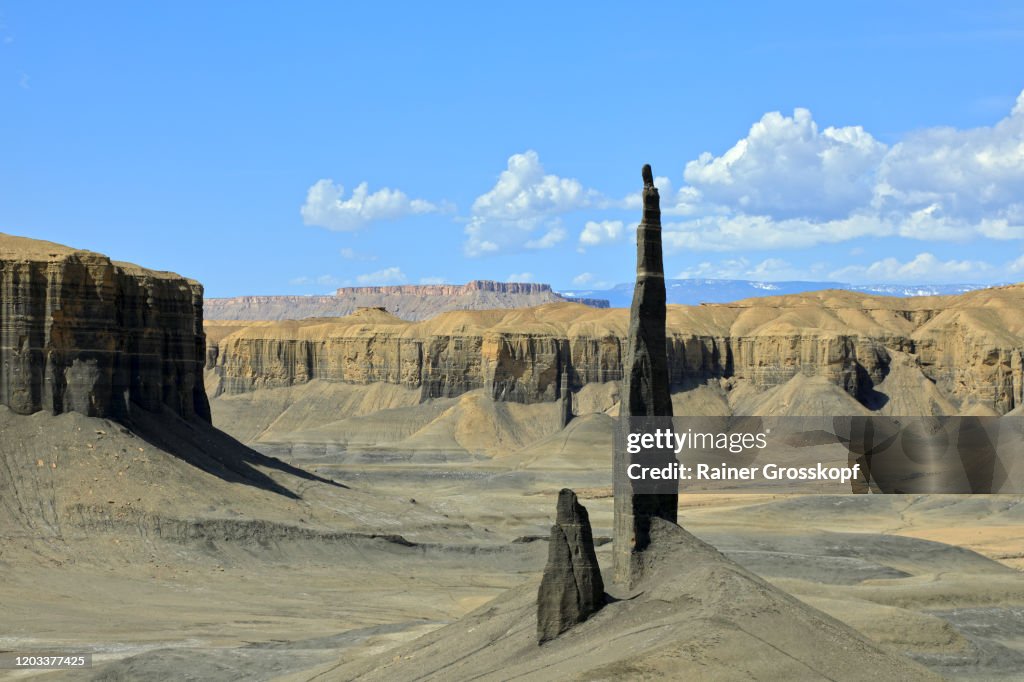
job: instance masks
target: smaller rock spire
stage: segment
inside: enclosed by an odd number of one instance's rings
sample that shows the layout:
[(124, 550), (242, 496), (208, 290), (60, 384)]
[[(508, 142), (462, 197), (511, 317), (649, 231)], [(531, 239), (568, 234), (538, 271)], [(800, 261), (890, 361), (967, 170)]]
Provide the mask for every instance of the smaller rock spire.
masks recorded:
[(553, 639), (573, 626), (585, 620), (604, 605), (604, 586), (596, 556), (588, 512), (578, 501), (575, 493), (569, 489), (562, 489), (558, 497), (556, 522), (551, 529), (548, 560), (538, 592), (537, 607), (537, 635), (539, 645)]

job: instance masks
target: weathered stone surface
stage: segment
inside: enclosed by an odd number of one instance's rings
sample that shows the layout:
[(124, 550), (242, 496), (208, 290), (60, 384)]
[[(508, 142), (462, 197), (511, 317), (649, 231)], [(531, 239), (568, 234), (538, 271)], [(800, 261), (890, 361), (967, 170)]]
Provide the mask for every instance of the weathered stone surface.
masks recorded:
[[(633, 418), (672, 417), (671, 391), (666, 350), (666, 297), (663, 266), (659, 196), (650, 165), (643, 168), (643, 215), (637, 230), (636, 284), (631, 308), (624, 371), (620, 417), (623, 422), (622, 432), (629, 432)], [(629, 453), (622, 443), (616, 443), (613, 474), (614, 508), (613, 556), (615, 581), (630, 584), (633, 580), (634, 555), (648, 546), (651, 518), (660, 518), (674, 523), (677, 518), (678, 497), (676, 481), (670, 480), (642, 493), (634, 491), (634, 483), (625, 473), (637, 457)], [(669, 449), (655, 455), (653, 462), (648, 452), (645, 465), (663, 466), (675, 461), (673, 452)]]
[(604, 603), (604, 586), (596, 556), (587, 509), (579, 504), (575, 493), (569, 489), (562, 489), (558, 496), (556, 521), (551, 530), (548, 561), (543, 574), (537, 598), (537, 635), (539, 644), (551, 640), (599, 610)]
[[(827, 291), (694, 307), (668, 306), (666, 340), (669, 377), (673, 391), (716, 380), (763, 390), (783, 385), (798, 374), (824, 377), (863, 403), (871, 404), (873, 388), (890, 374), (897, 352), (911, 357), (924, 377), (956, 405), (972, 402), (1002, 414), (1021, 405), (1024, 398), (1024, 315), (1024, 284), (941, 297), (893, 298), (842, 291)], [(587, 384), (621, 380), (629, 320), (624, 309), (601, 310), (565, 303), (527, 309), (451, 312), (415, 324), (384, 314), (358, 314), (346, 318), (271, 322), (207, 322), (209, 368), (221, 376), (223, 391), (230, 394), (265, 388), (289, 386), (315, 379), (360, 384), (384, 382), (421, 389), (424, 398), (455, 396), (480, 387), (498, 399), (529, 403), (557, 400), (560, 395), (560, 354), (567, 343), (569, 389), (575, 392)]]
[(0, 234), (0, 403), (23, 415), (43, 410), (57, 414), (73, 410), (90, 416), (125, 418), (135, 404), (153, 412), (163, 405), (183, 417), (211, 418), (202, 373), (205, 356), (201, 284), (171, 273), (148, 270), (131, 264), (114, 262), (103, 255), (36, 240)]
[(559, 390), (560, 410), (560, 427), (565, 428), (573, 418), (574, 414), (573, 409), (573, 400), (569, 382), (571, 371), (568, 349), (568, 342), (562, 346), (562, 351), (560, 358), (561, 365), (560, 370), (561, 377)]
[(338, 289), (334, 295), (318, 296), (243, 296), (231, 298), (212, 298), (206, 300), (206, 318), (222, 320), (266, 320), (299, 319), (307, 317), (337, 317), (351, 314), (361, 307), (383, 307), (401, 319), (422, 320), (446, 311), (526, 307), (548, 303), (571, 301), (598, 308), (609, 308), (608, 300), (576, 297), (569, 299), (554, 292), (548, 284), (536, 283), (509, 283), (484, 280), (475, 280), (463, 285), (414, 285), (351, 287)]

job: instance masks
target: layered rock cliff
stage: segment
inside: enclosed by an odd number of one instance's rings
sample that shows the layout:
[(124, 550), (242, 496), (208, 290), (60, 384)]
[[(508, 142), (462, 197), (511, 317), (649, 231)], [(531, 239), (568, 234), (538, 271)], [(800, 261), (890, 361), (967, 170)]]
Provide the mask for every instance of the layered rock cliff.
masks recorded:
[(55, 413), (74, 411), (90, 416), (125, 418), (135, 405), (154, 412), (164, 406), (183, 417), (210, 420), (210, 410), (203, 382), (205, 351), (201, 285), (172, 273), (152, 271), (127, 263), (113, 262), (103, 255), (42, 241), (0, 234), (0, 403), (23, 415), (43, 410)]
[(484, 280), (475, 280), (463, 285), (406, 285), (339, 288), (333, 296), (247, 296), (231, 298), (211, 298), (206, 300), (206, 318), (221, 320), (275, 320), (347, 316), (362, 307), (381, 307), (400, 318), (410, 320), (422, 320), (446, 311), (459, 310), (482, 310), (536, 306), (546, 303), (572, 301), (598, 308), (607, 308), (609, 304), (607, 300), (588, 298), (568, 299), (554, 292), (549, 285), (536, 283), (507, 283)]
[[(1022, 404), (1024, 333), (1024, 284), (972, 292), (957, 296), (902, 299), (835, 291), (757, 299), (728, 304), (667, 308), (667, 345), (670, 380), (674, 391), (715, 380), (727, 388), (741, 384), (761, 391), (784, 384), (798, 374), (823, 377), (872, 409), (888, 400), (878, 390), (899, 360), (901, 372), (909, 368), (955, 407), (972, 406), (1002, 414)], [(590, 383), (620, 380), (628, 313), (620, 309), (600, 310), (564, 303), (525, 309), (446, 313), (415, 324), (377, 310), (365, 310), (343, 319), (270, 322), (207, 322), (211, 345), (209, 368), (220, 382), (212, 393), (239, 393), (267, 387), (289, 386), (317, 379), (358, 384), (382, 382), (420, 389), (422, 398), (451, 397), (479, 387), (498, 400), (532, 403), (558, 399), (563, 372), (572, 391)]]

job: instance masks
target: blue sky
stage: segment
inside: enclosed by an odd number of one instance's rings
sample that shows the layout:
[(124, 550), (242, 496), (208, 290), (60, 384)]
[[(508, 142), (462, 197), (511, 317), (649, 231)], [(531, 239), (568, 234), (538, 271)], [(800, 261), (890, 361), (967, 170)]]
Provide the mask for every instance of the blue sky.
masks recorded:
[(1024, 280), (1024, 53), (1024, 8), (1018, 3), (677, 3), (554, 5), (547, 3), (363, 3), (62, 3), (0, 1), (0, 231), (56, 241), (198, 278), (211, 296), (329, 292), (339, 285), (523, 279), (569, 288), (596, 288), (631, 279), (641, 164), (652, 163), (662, 191), (668, 276), (893, 282), (992, 282)]

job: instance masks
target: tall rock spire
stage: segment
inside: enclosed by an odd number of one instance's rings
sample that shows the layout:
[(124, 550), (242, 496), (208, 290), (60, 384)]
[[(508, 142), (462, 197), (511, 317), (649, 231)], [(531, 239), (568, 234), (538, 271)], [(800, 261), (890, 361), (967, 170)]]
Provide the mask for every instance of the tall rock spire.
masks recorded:
[(569, 378), (571, 370), (571, 356), (569, 348), (569, 341), (567, 340), (561, 345), (560, 356), (560, 368), (561, 372), (559, 393), (560, 405), (560, 427), (565, 428), (573, 418), (572, 396), (569, 383)]
[[(642, 172), (644, 186), (642, 219), (637, 229), (637, 274), (630, 314), (627, 351), (623, 359), (624, 376), (621, 397), (619, 438), (616, 442), (614, 461), (614, 580), (626, 584), (633, 583), (636, 553), (642, 551), (649, 542), (650, 519), (655, 517), (677, 522), (678, 483), (673, 480), (652, 488), (649, 480), (641, 492), (634, 487), (638, 484), (627, 477), (627, 469), (638, 457), (627, 452), (621, 437), (635, 427), (637, 418), (672, 417), (666, 350), (666, 295), (663, 266), (659, 193), (655, 186), (650, 165), (644, 165)], [(674, 460), (673, 452), (654, 453), (655, 459)], [(651, 452), (643, 456), (650, 462)]]

